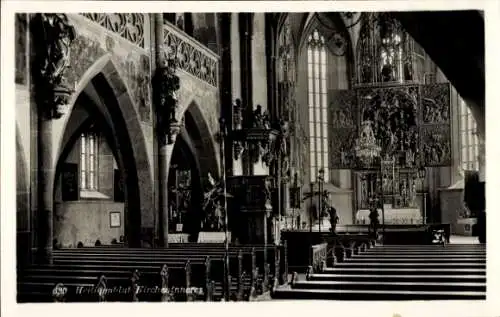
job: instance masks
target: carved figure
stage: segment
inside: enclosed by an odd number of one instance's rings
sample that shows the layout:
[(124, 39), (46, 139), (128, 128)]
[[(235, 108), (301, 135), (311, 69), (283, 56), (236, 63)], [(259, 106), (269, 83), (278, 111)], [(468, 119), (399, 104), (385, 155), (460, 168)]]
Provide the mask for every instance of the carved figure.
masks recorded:
[(403, 205), (406, 206), (408, 205), (408, 196), (407, 185), (407, 181), (404, 179), (401, 186), (401, 194), (403, 201)]
[(34, 46), (37, 50), (36, 55), (36, 67), (35, 71), (37, 76), (35, 77), (37, 93), (37, 97), (41, 104), (45, 105), (45, 115), (50, 118), (60, 118), (65, 112), (72, 90), (65, 84), (64, 73), (70, 63), (70, 46), (76, 35), (75, 29), (70, 24), (65, 14), (36, 14), (31, 24), (32, 24), (34, 35)]
[(158, 87), (158, 97), (160, 106), (158, 107), (160, 124), (163, 129), (165, 134), (168, 135), (167, 141), (170, 145), (175, 141), (175, 136), (180, 130), (180, 125), (175, 116), (176, 111), (178, 104), (177, 92), (180, 88), (180, 80), (176, 73), (176, 63), (173, 59), (167, 61), (165, 67), (158, 67), (157, 79), (156, 83)]
[(411, 201), (411, 205), (414, 207), (418, 206), (417, 205), (417, 194), (416, 183), (415, 179), (412, 180), (411, 189), (412, 197)]
[(341, 151), (341, 164), (342, 166), (346, 166), (348, 165), (347, 156), (346, 150), (345, 152), (343, 148)]
[(107, 283), (106, 279), (104, 275), (100, 276), (100, 277), (96, 286), (96, 288), (98, 295), (98, 299), (100, 302), (104, 302), (106, 297), (107, 289)]
[(256, 128), (263, 128), (264, 126), (264, 119), (261, 105), (257, 105), (256, 109), (253, 111), (252, 126)]
[(272, 185), (270, 177), (265, 180), (264, 189), (264, 191), (265, 207), (269, 209), (272, 208), (272, 190), (271, 192)]
[(42, 25), (44, 36), (45, 48), (46, 50), (40, 66), (40, 73), (50, 84), (57, 85), (61, 84), (63, 72), (69, 66), (70, 48), (71, 42), (76, 38), (76, 32), (73, 26), (70, 25), (66, 15), (57, 13), (58, 14), (40, 14), (42, 21)]
[(372, 122), (370, 121), (364, 121), (362, 125), (363, 126), (359, 140), (359, 146), (368, 145), (374, 145), (376, 144), (376, 140), (372, 127)]
[(361, 180), (361, 198), (362, 202), (367, 202), (368, 197), (368, 193), (367, 182), (366, 178), (363, 177)]
[(332, 206), (328, 208), (329, 218), (330, 216), (330, 218), (331, 232), (336, 233), (336, 225), (338, 224), (339, 220), (339, 218), (337, 214), (337, 210)]
[(237, 127), (241, 125), (242, 123), (242, 108), (241, 101), (240, 99), (236, 99), (233, 104), (234, 118), (234, 125)]

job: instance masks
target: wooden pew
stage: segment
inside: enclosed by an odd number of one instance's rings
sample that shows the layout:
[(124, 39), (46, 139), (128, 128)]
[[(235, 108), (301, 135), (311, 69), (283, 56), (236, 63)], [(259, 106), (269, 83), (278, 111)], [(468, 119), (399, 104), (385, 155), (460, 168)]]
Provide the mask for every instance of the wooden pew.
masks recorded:
[[(164, 300), (168, 298), (179, 300), (178, 294), (165, 294), (161, 292), (162, 286), (169, 285), (169, 288), (192, 286), (202, 288), (206, 294), (203, 299), (210, 300), (214, 292), (214, 282), (223, 278), (223, 262), (225, 251), (223, 245), (216, 246), (184, 245), (180, 244), (168, 249), (129, 249), (120, 247), (116, 248), (86, 248), (59, 250), (54, 250), (54, 266), (37, 266), (31, 271), (24, 272), (28, 279), (37, 282), (41, 280), (61, 280), (60, 271), (67, 275), (62, 279), (67, 285), (71, 285), (71, 279), (76, 280), (75, 286), (88, 284), (81, 284), (84, 280), (94, 279), (98, 276), (105, 275), (108, 288), (118, 287), (143, 288), (160, 289), (155, 292), (133, 296), (125, 294), (107, 296), (107, 300)], [(249, 294), (251, 289), (256, 287), (257, 279), (269, 281), (266, 285), (260, 288), (268, 288), (280, 274), (280, 248), (269, 246), (267, 271), (263, 261), (265, 247), (261, 246), (232, 246), (229, 251), (230, 265), (230, 272), (237, 290), (237, 299), (241, 300), (245, 293)], [(254, 276), (253, 272), (260, 271), (260, 275)], [(33, 272), (37, 272), (37, 277), (33, 276)], [(131, 278), (130, 274), (135, 274), (135, 278)], [(274, 269), (270, 272), (271, 264)], [(189, 266), (185, 263), (189, 259)]]

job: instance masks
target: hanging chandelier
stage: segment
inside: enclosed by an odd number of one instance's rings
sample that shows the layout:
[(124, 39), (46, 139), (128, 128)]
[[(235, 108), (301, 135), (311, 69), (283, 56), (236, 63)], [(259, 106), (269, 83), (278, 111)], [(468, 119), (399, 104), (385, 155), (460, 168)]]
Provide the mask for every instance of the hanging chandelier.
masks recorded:
[(381, 147), (378, 143), (375, 137), (372, 126), (372, 121), (368, 120), (362, 122), (361, 127), (361, 132), (360, 137), (356, 140), (356, 144), (355, 148), (356, 156), (361, 162), (366, 167), (372, 166), (375, 160), (380, 157)]

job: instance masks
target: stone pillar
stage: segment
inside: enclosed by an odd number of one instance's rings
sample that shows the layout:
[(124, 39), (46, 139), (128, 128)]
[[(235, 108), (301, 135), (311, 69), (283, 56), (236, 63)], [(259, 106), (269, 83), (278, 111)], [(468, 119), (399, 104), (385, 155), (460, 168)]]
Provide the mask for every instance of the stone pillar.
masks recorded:
[(176, 74), (176, 52), (170, 48), (164, 46), (163, 39), (164, 26), (162, 14), (155, 14), (155, 44), (156, 72), (154, 78), (155, 102), (157, 125), (156, 131), (158, 139), (159, 149), (159, 181), (161, 220), (163, 235), (163, 242), (164, 246), (168, 246), (168, 217), (169, 213), (168, 190), (168, 184), (169, 164), (176, 138), (180, 131), (181, 124), (176, 117), (176, 112), (178, 103), (177, 98), (177, 92), (180, 87), (180, 82), (179, 78)]
[(56, 159), (53, 149), (53, 138), (54, 120), (61, 118), (66, 112), (72, 91), (66, 84), (64, 75), (69, 63), (71, 42), (76, 38), (76, 32), (65, 14), (49, 14), (42, 13), (31, 15), (30, 22), (33, 26), (32, 31), (33, 44), (30, 48), (35, 58), (33, 63), (32, 72), (36, 102), (38, 113), (38, 127), (39, 131), (38, 144), (38, 207), (36, 219), (37, 237), (37, 260), (41, 263), (52, 263), (53, 235), (53, 210), (54, 204), (53, 199)]
[(51, 118), (47, 118), (42, 116), (39, 121), (39, 131), (38, 150), (39, 156), (38, 187), (39, 197), (37, 221), (38, 249), (37, 260), (38, 263), (52, 263), (53, 239), (53, 209), (54, 205), (53, 198), (53, 193), (55, 173), (54, 163), (52, 134), (53, 128), (53, 123)]
[(160, 199), (160, 214), (162, 233), (161, 239), (162, 237), (163, 246), (168, 246), (169, 213), (168, 188), (168, 174), (169, 170), (168, 161), (168, 155), (167, 146), (163, 144), (160, 144), (159, 153), (159, 177)]
[[(167, 144), (160, 135), (162, 129), (160, 120), (159, 119), (157, 124), (158, 144), (159, 189), (159, 195), (160, 205), (159, 203), (160, 226), (162, 234), (161, 239), (164, 246), (168, 246), (169, 211), (168, 190), (168, 180), (169, 164)], [(163, 14), (159, 13), (154, 14), (155, 38), (155, 55), (157, 69), (166, 63), (162, 53), (163, 49)], [(161, 107), (157, 103), (156, 107)]]

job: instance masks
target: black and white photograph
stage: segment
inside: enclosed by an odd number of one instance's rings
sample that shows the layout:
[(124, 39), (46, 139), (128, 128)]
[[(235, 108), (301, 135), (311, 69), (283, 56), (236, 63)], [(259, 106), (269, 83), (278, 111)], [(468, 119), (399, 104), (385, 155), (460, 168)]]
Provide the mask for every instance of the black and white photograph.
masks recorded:
[(301, 11), (272, 11), (245, 11), (235, 6), (183, 12), (159, 5), (157, 12), (130, 12), (116, 2), (116, 12), (100, 11), (97, 5), (61, 13), (56, 7), (13, 12), (13, 61), (13, 103), (2, 104), (2, 114), (15, 120), (15, 152), (8, 153), (15, 176), (15, 217), (10, 216), (8, 226), (15, 227), (15, 240), (8, 244), (15, 254), (15, 299), (17, 304), (50, 303), (258, 302), (361, 301), (464, 301), (472, 303), (489, 299), (487, 292), (486, 175), (485, 11), (481, 8), (442, 10), (391, 10), (391, 6), (353, 10), (339, 10), (303, 5)]

